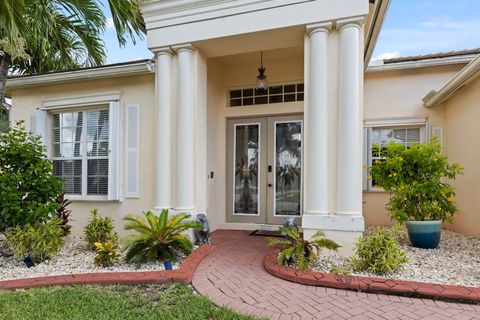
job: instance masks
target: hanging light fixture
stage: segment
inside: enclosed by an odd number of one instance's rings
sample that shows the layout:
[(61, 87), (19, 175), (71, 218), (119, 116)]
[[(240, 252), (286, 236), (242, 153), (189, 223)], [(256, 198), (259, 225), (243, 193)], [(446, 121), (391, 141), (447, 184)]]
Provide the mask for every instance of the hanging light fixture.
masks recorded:
[(263, 51), (261, 51), (261, 64), (258, 70), (259, 73), (257, 77), (256, 86), (257, 89), (260, 93), (264, 92), (268, 89), (268, 85), (267, 78), (265, 74), (266, 69), (263, 66)]

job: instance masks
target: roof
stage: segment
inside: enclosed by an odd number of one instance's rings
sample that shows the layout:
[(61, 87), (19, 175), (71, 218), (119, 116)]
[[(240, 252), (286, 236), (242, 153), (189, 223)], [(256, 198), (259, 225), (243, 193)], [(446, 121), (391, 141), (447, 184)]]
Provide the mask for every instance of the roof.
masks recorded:
[(141, 59), (139, 60), (130, 61), (108, 64), (100, 65), (96, 66), (79, 68), (75, 69), (60, 70), (56, 71), (42, 73), (32, 74), (12, 75), (8, 76), (8, 79), (14, 79), (28, 77), (32, 77), (42, 75), (56, 74), (63, 73), (72, 72), (82, 70), (93, 70), (102, 68), (106, 68), (113, 67), (129, 65), (141, 63), (151, 62), (154, 60), (150, 59)]
[(423, 99), (424, 106), (428, 108), (433, 107), (451, 98), (461, 89), (466, 85), (476, 79), (480, 76), (480, 55), (476, 55), (478, 56), (461, 70), (461, 71), (439, 90), (433, 90), (428, 93)]
[(84, 68), (73, 70), (66, 70), (40, 74), (28, 75), (19, 75), (9, 76), (6, 86), (8, 95), (10, 89), (49, 84), (62, 83), (70, 81), (79, 81), (89, 79), (94, 79), (118, 77), (124, 76), (146, 74), (153, 72), (152, 66), (152, 62), (149, 58), (140, 60), (118, 63), (104, 65), (100, 66)]
[(474, 49), (470, 49), (458, 51), (441, 52), (419, 55), (408, 56), (388, 59), (384, 59), (383, 62), (385, 64), (389, 64), (405, 62), (409, 62), (425, 60), (442, 59), (452, 57), (456, 57), (472, 55), (476, 55), (480, 54), (480, 48), (476, 48)]

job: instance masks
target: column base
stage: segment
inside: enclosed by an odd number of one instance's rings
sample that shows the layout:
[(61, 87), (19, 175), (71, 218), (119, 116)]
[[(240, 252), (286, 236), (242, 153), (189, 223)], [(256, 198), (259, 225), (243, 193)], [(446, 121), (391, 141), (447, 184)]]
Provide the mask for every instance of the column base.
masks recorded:
[(326, 237), (334, 241), (342, 246), (337, 252), (340, 256), (349, 257), (354, 254), (356, 239), (362, 236), (365, 228), (364, 220), (362, 214), (348, 215), (338, 215), (334, 214), (324, 215), (318, 215), (305, 213), (303, 217), (302, 222), (302, 226), (304, 234), (304, 238), (308, 239), (312, 237), (314, 233), (320, 230), (324, 231)]

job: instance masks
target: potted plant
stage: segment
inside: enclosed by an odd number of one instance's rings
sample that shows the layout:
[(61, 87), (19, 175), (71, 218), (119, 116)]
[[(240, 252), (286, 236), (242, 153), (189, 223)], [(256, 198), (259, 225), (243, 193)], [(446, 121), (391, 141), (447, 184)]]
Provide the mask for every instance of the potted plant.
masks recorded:
[(414, 247), (425, 248), (436, 248), (440, 240), (442, 221), (453, 222), (453, 216), (457, 210), (455, 202), (455, 189), (446, 181), (455, 179), (457, 175), (462, 173), (463, 168), (458, 164), (449, 164), (447, 156), (443, 155), (438, 140), (434, 139), (430, 143), (420, 144), (414, 144), (409, 147), (392, 141), (381, 151), (385, 156), (385, 160), (377, 160), (370, 169), (371, 176), (379, 187), (390, 193), (390, 199), (387, 205), (392, 219), (402, 223), (405, 221), (410, 241)]

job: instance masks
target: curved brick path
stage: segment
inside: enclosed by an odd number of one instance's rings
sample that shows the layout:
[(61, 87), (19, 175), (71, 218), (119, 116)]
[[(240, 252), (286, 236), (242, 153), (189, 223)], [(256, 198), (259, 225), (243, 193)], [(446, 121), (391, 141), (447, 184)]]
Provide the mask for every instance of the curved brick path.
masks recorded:
[(418, 319), (447, 320), (480, 319), (480, 306), (412, 298), (374, 294), (318, 287), (312, 287), (290, 282), (274, 277), (265, 271), (263, 265), (263, 259), (266, 252), (265, 239), (261, 237), (249, 236), (248, 232), (219, 230), (213, 233), (212, 237), (216, 250), (204, 259), (195, 271), (192, 282), (196, 290), (212, 299), (217, 305), (224, 305), (243, 313), (278, 319)]

